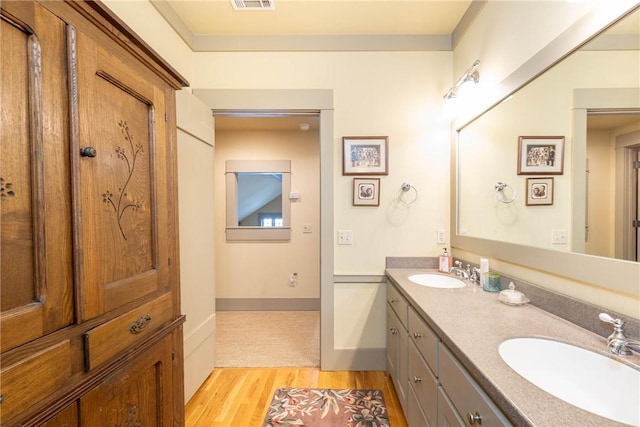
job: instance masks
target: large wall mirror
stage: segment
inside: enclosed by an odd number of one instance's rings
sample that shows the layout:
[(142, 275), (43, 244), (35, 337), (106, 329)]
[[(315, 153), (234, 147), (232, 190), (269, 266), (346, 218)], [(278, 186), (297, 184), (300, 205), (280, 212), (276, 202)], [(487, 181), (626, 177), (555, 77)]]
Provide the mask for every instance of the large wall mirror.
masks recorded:
[[(640, 157), (640, 14), (637, 9), (580, 48), (564, 58), (476, 119), (459, 129), (456, 151), (457, 168), (455, 231), (452, 243), (456, 247), (544, 270), (635, 295), (640, 295), (640, 239), (637, 224), (639, 200), (638, 170), (633, 165)], [(563, 165), (519, 166), (518, 158), (528, 163), (527, 154), (556, 148), (564, 151)], [(541, 185), (547, 191), (541, 196), (535, 193)], [(615, 283), (607, 283), (609, 277), (622, 277)]]
[(225, 167), (226, 185), (226, 231), (227, 241), (239, 241), (290, 240), (290, 205), (289, 196), (291, 184), (291, 162), (287, 160), (228, 160)]

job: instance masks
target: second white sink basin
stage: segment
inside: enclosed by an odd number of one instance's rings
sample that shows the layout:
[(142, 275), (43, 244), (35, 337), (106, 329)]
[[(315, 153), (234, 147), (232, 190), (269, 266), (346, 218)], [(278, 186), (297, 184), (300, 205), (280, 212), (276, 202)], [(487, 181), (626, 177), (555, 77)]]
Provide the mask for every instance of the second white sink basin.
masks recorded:
[(499, 347), (500, 356), (515, 371), (529, 381), (550, 394), (584, 410), (612, 420), (636, 426), (640, 426), (640, 371), (634, 369), (613, 359), (586, 349), (557, 341), (539, 338), (515, 338), (503, 342)]
[(424, 273), (422, 274), (417, 274), (409, 276), (408, 279), (412, 282), (419, 285), (424, 286), (436, 288), (461, 288), (465, 286), (464, 282), (456, 278), (449, 276), (441, 274), (429, 273)]

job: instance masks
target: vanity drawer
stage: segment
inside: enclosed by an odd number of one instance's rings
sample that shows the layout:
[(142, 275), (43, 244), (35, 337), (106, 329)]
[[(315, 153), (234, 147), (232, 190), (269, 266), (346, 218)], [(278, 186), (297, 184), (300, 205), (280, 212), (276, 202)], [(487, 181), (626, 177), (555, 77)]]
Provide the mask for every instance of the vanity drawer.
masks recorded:
[(428, 425), (435, 426), (437, 417), (437, 390), (438, 386), (436, 378), (419, 353), (417, 347), (413, 344), (409, 344), (408, 365), (408, 376), (410, 388), (414, 391), (422, 413), (428, 422)]
[(168, 293), (148, 303), (88, 331), (84, 334), (85, 352), (85, 369), (89, 371), (124, 350), (142, 341), (149, 335), (158, 329), (172, 318), (172, 295)]
[[(509, 426), (511, 425), (505, 417), (486, 394), (482, 390), (455, 358), (445, 346), (441, 345), (439, 348), (439, 379), (441, 384), (456, 410), (467, 425), (471, 426), (473, 417), (478, 417), (482, 419), (481, 424), (483, 427), (490, 426)], [(474, 426), (480, 424), (475, 420)]]
[(408, 309), (409, 326), (408, 330), (411, 341), (415, 344), (423, 358), (424, 358), (432, 372), (437, 376), (438, 370), (438, 337), (417, 313), (411, 308)]
[(3, 368), (0, 372), (0, 393), (1, 397), (0, 414), (0, 424), (4, 425), (6, 421), (16, 416), (58, 389), (71, 377), (71, 365), (69, 361), (72, 357), (70, 340), (65, 340), (25, 358), (14, 364)]
[(402, 296), (395, 286), (390, 283), (387, 283), (387, 302), (393, 309), (397, 315), (405, 329), (407, 329), (407, 314), (409, 305), (405, 298)]

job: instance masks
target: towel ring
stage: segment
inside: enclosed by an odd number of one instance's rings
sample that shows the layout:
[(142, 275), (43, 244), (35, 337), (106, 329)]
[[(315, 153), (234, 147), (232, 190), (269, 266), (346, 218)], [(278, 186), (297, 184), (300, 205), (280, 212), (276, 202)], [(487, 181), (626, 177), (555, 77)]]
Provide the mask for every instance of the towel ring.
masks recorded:
[[(398, 198), (403, 203), (407, 205), (413, 204), (417, 199), (418, 195), (418, 192), (416, 188), (411, 185), (407, 182), (403, 182), (401, 185)], [(404, 195), (404, 193), (407, 193), (412, 190), (413, 190), (414, 193), (413, 198), (409, 199), (410, 200), (405, 200)]]
[[(505, 204), (509, 204), (513, 202), (516, 198), (516, 191), (509, 185), (505, 183), (501, 182), (496, 182), (494, 187), (496, 192), (495, 196), (498, 201)], [(499, 193), (505, 194), (501, 192), (503, 192), (506, 188), (510, 189), (512, 194), (511, 198), (505, 200), (504, 197), (499, 197)]]

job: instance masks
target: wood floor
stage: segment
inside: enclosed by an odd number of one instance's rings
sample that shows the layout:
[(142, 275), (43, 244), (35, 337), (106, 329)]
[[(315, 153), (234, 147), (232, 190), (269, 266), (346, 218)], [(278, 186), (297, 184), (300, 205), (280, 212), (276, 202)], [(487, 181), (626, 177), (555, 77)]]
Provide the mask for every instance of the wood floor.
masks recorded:
[(321, 371), (317, 368), (216, 368), (210, 376), (186, 405), (186, 427), (261, 427), (274, 391), (278, 388), (287, 387), (379, 389), (383, 392), (391, 427), (407, 427), (407, 422), (404, 417), (390, 378), (380, 371), (339, 371), (335, 372)]

